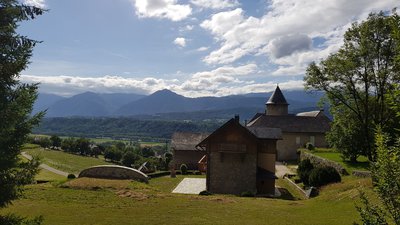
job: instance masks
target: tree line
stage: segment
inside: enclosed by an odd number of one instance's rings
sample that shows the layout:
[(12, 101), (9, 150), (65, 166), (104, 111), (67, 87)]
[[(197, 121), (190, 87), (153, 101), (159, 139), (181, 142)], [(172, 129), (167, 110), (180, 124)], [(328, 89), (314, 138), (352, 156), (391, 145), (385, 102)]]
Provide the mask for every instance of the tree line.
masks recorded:
[(103, 154), (105, 160), (117, 164), (123, 165), (129, 167), (138, 168), (146, 162), (146, 168), (144, 172), (152, 172), (158, 170), (169, 170), (169, 164), (172, 159), (172, 155), (169, 151), (167, 143), (164, 145), (142, 146), (137, 142), (133, 141), (127, 142), (117, 141), (113, 141), (101, 143), (93, 143), (90, 139), (82, 137), (78, 138), (71, 137), (61, 138), (55, 134), (50, 137), (42, 136), (30, 136), (28, 142), (39, 145), (43, 148), (45, 148), (62, 151), (73, 154), (78, 154), (82, 156), (93, 157), (98, 157)]
[(223, 124), (223, 122), (213, 121), (209, 121), (205, 122), (201, 121), (175, 121), (153, 120), (141, 120), (130, 118), (44, 118), (38, 127), (34, 129), (34, 133), (64, 136), (106, 137), (118, 139), (122, 138), (139, 139), (146, 141), (160, 141), (170, 139), (174, 132), (211, 132), (213, 131)]

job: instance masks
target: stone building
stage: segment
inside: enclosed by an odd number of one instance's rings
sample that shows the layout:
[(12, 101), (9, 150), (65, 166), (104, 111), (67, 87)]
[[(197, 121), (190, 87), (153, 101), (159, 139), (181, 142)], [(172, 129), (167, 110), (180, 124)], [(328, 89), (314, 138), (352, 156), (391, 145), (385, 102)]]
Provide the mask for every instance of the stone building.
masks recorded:
[(288, 106), (289, 106), (278, 85), (276, 89), (267, 102), (265, 113), (257, 113), (247, 124), (247, 128), (260, 128), (265, 127), (280, 128), (282, 131), (282, 140), (277, 141), (277, 160), (282, 161), (294, 160), (298, 158), (297, 149), (303, 146), (308, 142), (312, 143), (315, 147), (327, 147), (327, 143), (325, 139), (325, 135), (330, 129), (330, 119), (321, 111), (304, 112), (296, 114), (288, 114)]
[(276, 143), (278, 139), (281, 139), (281, 130), (276, 128), (256, 127), (246, 127), (241, 125), (237, 116), (235, 119), (230, 120), (199, 143), (197, 147), (205, 150), (207, 159), (207, 175), (206, 182), (207, 190), (213, 193), (234, 194), (239, 194), (243, 192), (248, 191), (259, 194), (268, 194), (273, 195), (275, 190), (275, 171)]
[(205, 151), (196, 148), (196, 145), (208, 136), (208, 134), (199, 133), (181, 132), (175, 132), (172, 137), (171, 142), (171, 149), (173, 153), (173, 162), (176, 169), (179, 169), (182, 164), (186, 164), (190, 170), (198, 170), (198, 163), (202, 158), (205, 154)]

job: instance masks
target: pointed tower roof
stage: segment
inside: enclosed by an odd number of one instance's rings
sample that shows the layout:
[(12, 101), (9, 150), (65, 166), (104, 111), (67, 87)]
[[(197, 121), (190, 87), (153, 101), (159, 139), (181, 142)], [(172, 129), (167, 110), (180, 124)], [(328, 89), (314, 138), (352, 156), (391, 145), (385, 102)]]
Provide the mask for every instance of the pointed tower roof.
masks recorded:
[(279, 87), (278, 85), (275, 90), (269, 99), (266, 104), (269, 105), (269, 104), (273, 104), (288, 105), (288, 104), (284, 96)]

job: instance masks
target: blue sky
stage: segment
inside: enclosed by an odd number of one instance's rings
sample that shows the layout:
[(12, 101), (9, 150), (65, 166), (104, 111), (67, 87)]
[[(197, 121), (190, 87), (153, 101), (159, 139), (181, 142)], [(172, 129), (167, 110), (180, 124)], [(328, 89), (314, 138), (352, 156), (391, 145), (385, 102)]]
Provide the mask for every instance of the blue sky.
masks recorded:
[(32, 38), (43, 42), (36, 47), (29, 68), (22, 73), (21, 80), (25, 82), (41, 82), (40, 92), (57, 94), (67, 96), (87, 91), (104, 93), (125, 92), (148, 94), (166, 88), (188, 97), (215, 96), (272, 91), (278, 82), (282, 89), (302, 89), (305, 69), (310, 62), (320, 60), (337, 51), (341, 45), (344, 32), (349, 28), (352, 22), (364, 20), (370, 12), (383, 10), (387, 11), (400, 5), (398, 1), (390, 0), (316, 0), (312, 1), (286, 0), (114, 0), (23, 0), (27, 4), (49, 9), (48, 12), (34, 20), (21, 24), (19, 32)]

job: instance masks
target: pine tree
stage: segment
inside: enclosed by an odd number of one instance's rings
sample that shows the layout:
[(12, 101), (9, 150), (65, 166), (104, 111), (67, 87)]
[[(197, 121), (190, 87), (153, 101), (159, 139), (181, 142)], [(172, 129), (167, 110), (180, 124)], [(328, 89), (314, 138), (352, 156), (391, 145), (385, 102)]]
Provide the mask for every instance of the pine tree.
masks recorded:
[[(0, 0), (0, 194), (0, 207), (5, 207), (14, 200), (21, 196), (23, 189), (23, 185), (32, 183), (34, 176), (37, 172), (38, 164), (38, 160), (33, 160), (29, 162), (22, 162), (19, 157), (22, 145), (24, 144), (33, 127), (38, 124), (44, 113), (42, 112), (35, 115), (31, 115), (33, 104), (37, 97), (38, 84), (24, 84), (19, 81), (19, 74), (26, 69), (34, 47), (38, 42), (21, 35), (17, 34), (16, 30), (20, 22), (33, 19), (45, 11), (36, 7), (24, 5), (15, 0)], [(26, 223), (25, 220), (16, 216), (0, 216), (0, 224), (4, 224), (5, 221), (13, 221), (16, 223)]]

